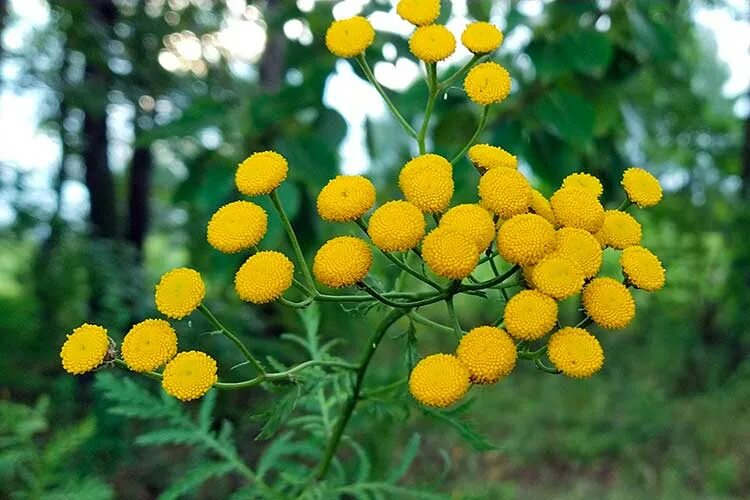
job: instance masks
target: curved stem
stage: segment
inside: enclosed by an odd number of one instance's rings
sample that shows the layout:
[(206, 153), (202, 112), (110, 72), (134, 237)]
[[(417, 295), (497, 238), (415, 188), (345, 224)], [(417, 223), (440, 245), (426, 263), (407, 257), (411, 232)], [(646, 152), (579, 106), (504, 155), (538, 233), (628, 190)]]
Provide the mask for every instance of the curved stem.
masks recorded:
[(451, 161), (451, 164), (454, 164), (460, 160), (469, 148), (473, 145), (484, 129), (487, 122), (488, 115), (490, 107), (488, 106), (484, 106), (480, 120), (478, 126), (473, 135), (460, 151), (455, 155)]
[(589, 316), (585, 316), (579, 323), (574, 326), (577, 328), (584, 328), (589, 325), (593, 323), (593, 319)]
[(294, 251), (298, 263), (302, 270), (303, 275), (308, 286), (311, 291), (316, 291), (316, 286), (306, 262), (294, 230), (279, 198), (276, 189), (269, 194), (269, 195), (276, 210), (280, 218)]
[(618, 211), (622, 211), (626, 210), (632, 205), (632, 201), (631, 201), (626, 197), (623, 201), (617, 208)]
[(238, 347), (245, 357), (261, 374), (265, 374), (265, 369), (261, 364), (252, 354), (240, 339), (220, 322), (214, 315), (203, 303), (198, 306), (199, 311), (204, 314), (211, 324), (219, 330)]
[(413, 311), (409, 313), (409, 317), (413, 319), (416, 322), (442, 331), (448, 333), (455, 333), (454, 328), (435, 321), (428, 318), (416, 312)]
[(397, 302), (389, 299), (366, 283), (364, 282), (359, 282), (359, 286), (366, 291), (376, 299), (384, 304), (394, 308), (412, 308), (430, 304), (443, 300), (443, 294), (433, 295), (430, 297), (424, 299), (411, 302)]
[(520, 265), (514, 265), (511, 269), (493, 279), (474, 285), (461, 285), (460, 291), (473, 290), (481, 290), (494, 287), (494, 286), (502, 283), (506, 280), (512, 276), (520, 269)]
[(446, 303), (449, 315), (453, 324), (453, 330), (455, 335), (459, 340), (463, 335), (463, 331), (460, 325), (455, 309), (453, 300), (453, 296), (446, 299)]
[(279, 303), (289, 307), (296, 308), (306, 308), (315, 300), (315, 296), (310, 296), (299, 302), (296, 302), (285, 298), (282, 296), (278, 298)]
[(361, 54), (355, 58), (370, 83), (374, 86), (376, 90), (381, 96), (393, 115), (404, 129), (412, 138), (416, 138), (417, 134), (413, 127), (408, 122), (398, 110), (385, 92), (385, 91), (376, 79), (372, 71), (363, 54)]
[(438, 93), (443, 91), (454, 81), (475, 64), (481, 60), (484, 56), (475, 54), (471, 59), (454, 73), (447, 78), (439, 84), (438, 89)]

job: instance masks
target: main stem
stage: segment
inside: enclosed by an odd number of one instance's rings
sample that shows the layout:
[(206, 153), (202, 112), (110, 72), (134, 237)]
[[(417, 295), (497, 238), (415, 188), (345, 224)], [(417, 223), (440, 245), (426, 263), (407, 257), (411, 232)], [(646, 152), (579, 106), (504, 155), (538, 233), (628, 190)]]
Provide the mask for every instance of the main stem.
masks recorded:
[(238, 347), (248, 361), (263, 375), (265, 374), (265, 369), (261, 364), (252, 354), (249, 350), (239, 338), (222, 324), (204, 304), (200, 304), (198, 308), (215, 328), (219, 330)]
[(315, 291), (316, 287), (315, 282), (306, 263), (305, 258), (300, 246), (294, 230), (275, 189), (269, 195), (284, 227), (294, 251), (298, 264), (301, 268), (306, 282), (311, 291)]
[(435, 63), (427, 63), (426, 68), (428, 89), (429, 93), (422, 125), (419, 132), (417, 139), (420, 154), (426, 154), (426, 146), (425, 144), (427, 131), (438, 93), (438, 89)]
[(404, 129), (411, 137), (416, 138), (417, 134), (414, 129), (403, 116), (392, 102), (382, 87), (376, 79), (372, 71), (363, 54), (361, 54), (355, 58), (370, 83), (374, 86), (376, 90), (382, 97), (390, 111)]

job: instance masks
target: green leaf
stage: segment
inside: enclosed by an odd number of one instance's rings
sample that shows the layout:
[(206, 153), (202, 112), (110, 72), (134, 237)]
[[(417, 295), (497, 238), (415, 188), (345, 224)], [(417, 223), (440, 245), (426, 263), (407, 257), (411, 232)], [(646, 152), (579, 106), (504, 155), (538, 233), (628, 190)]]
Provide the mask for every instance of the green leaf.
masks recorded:
[(580, 147), (587, 143), (593, 137), (594, 113), (593, 106), (581, 96), (563, 90), (555, 89), (545, 95), (534, 107), (534, 112), (546, 127), (563, 138), (568, 140)]
[(468, 409), (471, 405), (473, 401), (470, 400), (453, 409), (449, 410), (438, 410), (426, 407), (422, 407), (423, 413), (437, 420), (447, 424), (457, 431), (464, 441), (476, 451), (485, 451), (496, 450), (497, 448), (487, 440), (487, 438), (476, 431), (471, 424), (461, 417)]
[(217, 389), (211, 389), (204, 397), (201, 403), (198, 416), (198, 424), (201, 429), (206, 432), (209, 432), (212, 422), (212, 416), (216, 401), (217, 393)]
[(585, 73), (599, 75), (605, 71), (612, 59), (613, 51), (612, 45), (607, 36), (599, 32), (592, 30), (577, 30), (564, 35), (559, 43), (560, 50), (566, 61), (568, 66)]
[(538, 79), (547, 82), (555, 79), (566, 72), (570, 69), (569, 63), (563, 56), (558, 45), (552, 42), (544, 40), (534, 40), (526, 47), (526, 53), (531, 59), (536, 69)]
[(419, 360), (418, 344), (416, 334), (416, 329), (413, 321), (410, 321), (408, 329), (406, 333), (406, 347), (405, 351), (407, 370), (407, 375), (410, 374), (416, 364)]
[(176, 500), (198, 489), (203, 483), (212, 478), (226, 475), (232, 472), (235, 468), (233, 464), (226, 462), (212, 462), (207, 463), (202, 463), (182, 475), (180, 479), (173, 484), (159, 496), (159, 500)]
[(274, 435), (279, 429), (289, 418), (296, 407), (298, 401), (301, 396), (301, 385), (295, 385), (292, 390), (279, 400), (275, 402), (273, 406), (267, 411), (262, 414), (265, 422), (260, 432), (255, 438), (257, 440), (263, 440), (268, 439)]
[(417, 433), (412, 435), (402, 453), (401, 458), (397, 466), (391, 470), (388, 476), (387, 481), (391, 483), (395, 483), (402, 479), (407, 472), (414, 460), (418, 452), (421, 441), (421, 436)]

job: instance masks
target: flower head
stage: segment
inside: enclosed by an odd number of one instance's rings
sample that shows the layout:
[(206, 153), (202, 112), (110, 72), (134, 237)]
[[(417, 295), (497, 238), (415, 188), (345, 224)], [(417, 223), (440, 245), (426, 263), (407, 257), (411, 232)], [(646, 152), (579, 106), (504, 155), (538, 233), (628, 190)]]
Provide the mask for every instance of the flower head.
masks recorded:
[(283, 254), (276, 251), (261, 251), (248, 258), (236, 273), (234, 281), (236, 291), (241, 300), (257, 304), (269, 303), (278, 299), (292, 285), (294, 270), (294, 264)]
[(603, 188), (601, 183), (598, 178), (590, 174), (578, 172), (569, 175), (562, 181), (562, 187), (572, 187), (585, 189), (590, 192), (598, 198), (603, 192)]
[(589, 317), (597, 324), (608, 329), (618, 329), (627, 326), (635, 316), (635, 303), (629, 290), (621, 283), (611, 278), (594, 278), (582, 291), (582, 304)]
[(649, 207), (658, 204), (662, 197), (662, 189), (657, 179), (651, 174), (644, 169), (632, 167), (625, 170), (621, 183), (625, 190), (629, 200), (641, 207)]
[(366, 242), (361, 239), (350, 236), (341, 236), (329, 240), (319, 249), (314, 258), (313, 265), (313, 274), (320, 283), (333, 288), (339, 288), (353, 285), (363, 280), (369, 271), (372, 261), (372, 253)]
[(360, 16), (356, 16), (345, 20), (334, 21), (327, 30), (325, 42), (327, 47), (330, 52), (339, 57), (350, 58), (361, 54), (373, 43), (375, 36), (375, 32), (371, 24), (366, 18)]
[(156, 307), (162, 314), (174, 319), (181, 319), (194, 311), (201, 303), (205, 296), (205, 285), (199, 273), (191, 268), (176, 268), (162, 275), (160, 282), (156, 285), (155, 296)]
[(61, 349), (60, 354), (64, 370), (70, 374), (79, 375), (92, 371), (103, 363), (109, 352), (110, 341), (107, 335), (107, 330), (100, 326), (86, 323), (74, 329), (68, 336)]
[(495, 224), (491, 214), (484, 208), (477, 204), (462, 204), (453, 207), (446, 212), (440, 220), (440, 226), (449, 229), (464, 233), (473, 239), (479, 251), (484, 251), (492, 242), (495, 237)]
[(482, 205), (504, 219), (508, 219), (515, 215), (527, 212), (531, 201), (531, 188), (525, 177), (517, 170), (504, 167), (496, 167), (487, 171), (480, 179), (478, 190)]
[(631, 246), (623, 250), (620, 257), (620, 263), (623, 273), (630, 284), (637, 288), (647, 291), (656, 291), (662, 288), (665, 283), (665, 271), (658, 257), (647, 249), (639, 246)]
[(531, 212), (540, 215), (554, 226), (556, 226), (556, 219), (550, 203), (539, 191), (532, 189), (530, 206), (529, 207)]
[(444, 25), (430, 24), (432, 25), (421, 26), (416, 29), (409, 40), (409, 47), (413, 55), (419, 59), (428, 63), (434, 63), (445, 59), (452, 55), (456, 47), (455, 37)]
[(580, 292), (584, 282), (584, 277), (578, 265), (566, 258), (550, 255), (541, 260), (534, 268), (532, 272), (532, 281), (538, 290), (558, 300), (562, 300)]
[(453, 195), (454, 186), (453, 177), (453, 170), (451, 164), (444, 157), (434, 154), (425, 154), (408, 161), (401, 170), (399, 176), (399, 185), (406, 199), (424, 212), (435, 213), (444, 211), (448, 206)]
[(517, 158), (502, 148), (486, 144), (475, 144), (468, 149), (468, 156), (473, 164), (483, 169), (489, 169), (497, 167), (503, 167), (517, 169)]
[(597, 339), (584, 329), (571, 327), (565, 327), (554, 333), (550, 338), (548, 344), (548, 357), (555, 367), (568, 377), (579, 378), (585, 378), (589, 377), (601, 369), (604, 359), (603, 351)]
[(177, 352), (178, 339), (175, 331), (167, 321), (159, 319), (147, 319), (131, 327), (130, 331), (126, 334), (121, 347), (121, 353), (124, 361), (131, 370), (138, 372), (145, 372), (154, 370), (163, 365), (173, 358)]
[(438, 17), (440, 13), (440, 0), (400, 0), (396, 8), (397, 14), (405, 20), (415, 25), (420, 26), (433, 23)]
[(464, 82), (464, 87), (469, 98), (474, 102), (480, 105), (485, 106), (502, 101), (509, 95), (511, 88), (511, 81), (510, 76), (506, 69), (494, 62), (485, 62), (477, 65), (470, 70)]
[(515, 295), (507, 302), (504, 312), (504, 325), (508, 332), (514, 337), (518, 339), (532, 341), (541, 338), (553, 328), (558, 318), (558, 306), (556, 301), (544, 294), (536, 290), (523, 290)]
[(166, 366), (163, 372), (162, 386), (168, 394), (183, 401), (188, 401), (200, 398), (207, 393), (218, 380), (216, 362), (211, 356), (199, 351), (188, 351), (177, 354)]
[(405, 251), (417, 246), (425, 234), (425, 224), (424, 214), (414, 205), (406, 201), (397, 200), (385, 203), (373, 212), (368, 224), (368, 233), (374, 245), (385, 252)]
[(592, 233), (596, 233), (601, 227), (604, 217), (604, 211), (603, 207), (595, 195), (586, 189), (575, 187), (563, 187), (554, 193), (550, 200), (551, 205), (557, 221), (560, 226), (567, 227), (575, 227), (587, 230)]
[(373, 184), (366, 178), (358, 175), (350, 176), (340, 175), (331, 180), (327, 184), (320, 192), (317, 199), (317, 209), (320, 216), (324, 221), (343, 222), (356, 220), (363, 215), (374, 205), (376, 194)]
[(235, 182), (238, 189), (241, 193), (250, 196), (255, 196), (267, 194), (277, 188), (286, 178), (288, 170), (288, 165), (286, 159), (281, 155), (273, 151), (256, 152), (241, 163), (240, 163), (235, 175)]
[(422, 255), (425, 262), (435, 274), (448, 278), (458, 280), (467, 277), (475, 268), (479, 259), (479, 251), (473, 239), (465, 233), (442, 227), (438, 227), (433, 230), (424, 238), (422, 246)]
[(409, 390), (413, 397), (421, 404), (434, 407), (448, 407), (462, 398), (468, 390), (470, 383), (470, 373), (467, 367), (455, 356), (446, 354), (435, 354), (426, 357), (419, 361), (412, 371), (409, 378)]
[(552, 251), (555, 245), (555, 231), (552, 225), (545, 219), (539, 215), (533, 214), (521, 214), (513, 217), (504, 223), (498, 231), (497, 244), (500, 255), (508, 262), (525, 266), (534, 265)]
[(589, 278), (596, 275), (599, 271), (601, 267), (603, 253), (598, 240), (590, 233), (582, 229), (569, 227), (558, 229), (555, 236), (556, 242), (555, 250), (551, 254), (566, 258), (578, 265), (584, 277)]
[(497, 49), (501, 44), (503, 40), (503, 33), (494, 25), (487, 22), (473, 22), (466, 27), (461, 37), (461, 41), (468, 50), (475, 54), (487, 54)]
[(471, 382), (479, 384), (488, 384), (496, 382), (502, 377), (508, 375), (514, 367), (517, 360), (517, 352), (515, 344), (504, 330), (490, 326), (481, 326), (473, 329), (463, 336), (457, 348), (456, 355), (469, 370)]
[(235, 253), (257, 245), (266, 233), (267, 229), (267, 215), (264, 209), (250, 201), (236, 201), (221, 207), (211, 218), (207, 227), (207, 240), (212, 247), (224, 253)]
[(640, 223), (631, 215), (625, 212), (618, 210), (607, 210), (604, 215), (603, 225), (599, 231), (599, 236), (605, 245), (618, 249), (623, 249), (630, 246), (639, 245), (642, 237), (642, 229)]

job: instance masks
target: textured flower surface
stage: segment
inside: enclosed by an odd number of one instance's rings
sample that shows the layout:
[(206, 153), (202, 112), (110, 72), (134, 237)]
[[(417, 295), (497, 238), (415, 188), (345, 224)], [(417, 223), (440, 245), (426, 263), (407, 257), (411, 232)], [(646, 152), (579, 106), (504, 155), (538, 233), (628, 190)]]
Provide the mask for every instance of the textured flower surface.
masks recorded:
[(431, 25), (421, 26), (416, 29), (409, 40), (409, 47), (413, 55), (419, 59), (428, 63), (434, 63), (445, 59), (452, 55), (456, 47), (456, 41), (454, 36), (445, 26), (433, 24)]
[(371, 24), (366, 18), (360, 16), (356, 16), (345, 20), (334, 21), (327, 30), (325, 39), (326, 45), (330, 52), (339, 57), (350, 58), (361, 54), (373, 43), (375, 36), (375, 32)]
[(409, 390), (413, 397), (420, 403), (426, 406), (439, 407), (448, 407), (462, 398), (468, 390), (470, 385), (470, 372), (463, 362), (453, 355), (445, 354), (435, 354), (426, 357), (418, 362), (412, 371), (409, 378)]
[(549, 200), (537, 190), (533, 189), (532, 188), (530, 206), (529, 204), (530, 211), (543, 217), (554, 226), (556, 226), (556, 219)]
[(402, 200), (394, 200), (386, 203), (374, 211), (368, 222), (368, 233), (373, 243), (380, 249), (387, 252), (404, 251), (416, 247), (424, 236), (426, 225), (424, 215), (418, 208), (409, 202)]
[(481, 326), (473, 329), (463, 336), (457, 348), (456, 355), (469, 370), (471, 382), (478, 384), (490, 384), (509, 374), (515, 366), (517, 358), (517, 352), (515, 344), (506, 332), (500, 328), (489, 326)]
[(399, 186), (407, 200), (424, 212), (431, 213), (442, 212), (446, 210), (453, 195), (454, 186), (452, 165), (444, 157), (434, 154), (425, 154), (408, 161), (401, 170), (399, 176)]
[(533, 214), (522, 214), (515, 216), (504, 223), (498, 231), (497, 244), (500, 255), (508, 262), (525, 266), (535, 265), (555, 248), (555, 231), (552, 225), (545, 219), (539, 215)]
[(487, 54), (499, 48), (503, 40), (503, 33), (494, 25), (487, 22), (473, 22), (466, 27), (462, 34), (461, 39), (464, 46), (470, 51), (475, 54)]
[(241, 300), (257, 304), (269, 303), (278, 299), (285, 291), (291, 287), (293, 280), (294, 266), (290, 259), (280, 252), (274, 251), (261, 251), (248, 258), (236, 273), (234, 281), (236, 291)]
[(551, 205), (557, 222), (560, 226), (567, 227), (575, 227), (587, 230), (592, 233), (596, 233), (602, 227), (604, 216), (604, 209), (596, 196), (586, 189), (574, 187), (563, 187), (554, 193), (550, 200)]
[(434, 22), (439, 17), (440, 11), (440, 0), (400, 0), (397, 5), (397, 14), (406, 21), (418, 26), (426, 25)]
[(598, 178), (590, 174), (578, 172), (569, 175), (563, 180), (562, 185), (563, 188), (568, 187), (581, 188), (590, 192), (598, 198), (603, 192), (603, 187)]
[(485, 106), (502, 101), (509, 95), (511, 88), (511, 79), (507, 70), (500, 65), (494, 62), (485, 62), (479, 64), (470, 70), (464, 82), (464, 87), (470, 100), (480, 105)]
[(369, 271), (372, 261), (372, 252), (366, 242), (361, 239), (350, 236), (341, 236), (329, 240), (319, 249), (314, 258), (313, 265), (313, 274), (320, 283), (333, 288), (339, 288), (353, 285), (363, 280)]
[(553, 365), (565, 375), (574, 378), (584, 378), (589, 377), (601, 369), (604, 361), (604, 353), (597, 339), (584, 329), (572, 327), (565, 327), (551, 335), (548, 344), (548, 356)]
[(207, 227), (207, 240), (212, 247), (219, 251), (226, 253), (235, 253), (252, 247), (258, 244), (266, 233), (267, 229), (267, 215), (264, 209), (250, 201), (235, 201), (220, 208), (211, 218)]
[(556, 244), (552, 255), (566, 258), (578, 265), (584, 277), (589, 278), (595, 276), (599, 271), (601, 267), (603, 254), (599, 241), (590, 233), (582, 229), (568, 227), (558, 229), (555, 235)]
[(103, 363), (107, 355), (109, 347), (109, 339), (107, 335), (107, 330), (100, 326), (86, 323), (74, 329), (72, 333), (68, 335), (66, 340), (61, 349), (60, 355), (63, 367), (67, 372), (76, 375), (83, 374), (92, 371)]
[(558, 306), (555, 300), (536, 290), (523, 290), (515, 295), (507, 302), (504, 312), (504, 325), (507, 331), (514, 337), (521, 340), (533, 341), (542, 337), (554, 327), (558, 317)]
[(473, 239), (464, 233), (441, 227), (438, 227), (430, 232), (423, 240), (422, 255), (427, 266), (436, 274), (443, 277), (457, 280), (467, 277), (475, 268), (479, 259), (479, 251)]
[(597, 324), (608, 329), (616, 329), (623, 328), (629, 324), (635, 316), (636, 309), (632, 294), (623, 284), (611, 278), (602, 277), (594, 279), (584, 287), (582, 294), (582, 304), (589, 317)]
[(551, 255), (546, 257), (534, 266), (532, 273), (532, 280), (535, 287), (540, 291), (556, 299), (561, 300), (572, 296), (580, 292), (584, 282), (584, 277), (578, 265), (567, 258)]
[(491, 214), (484, 208), (477, 204), (462, 204), (455, 206), (447, 211), (440, 220), (440, 226), (445, 228), (464, 233), (474, 241), (479, 251), (483, 251), (491, 244), (495, 237), (495, 224)]
[(188, 401), (200, 398), (218, 381), (216, 361), (211, 356), (199, 351), (188, 351), (177, 354), (166, 366), (163, 372), (162, 386), (168, 394), (183, 401)]
[(178, 341), (176, 332), (167, 321), (159, 319), (147, 319), (132, 326), (124, 338), (121, 348), (121, 353), (124, 361), (131, 370), (138, 372), (152, 371), (162, 366), (174, 357), (177, 353)]
[(277, 188), (286, 178), (288, 170), (288, 165), (286, 159), (281, 155), (273, 151), (256, 152), (241, 163), (238, 168), (235, 175), (235, 180), (236, 186), (241, 193), (250, 196), (255, 196), (267, 194)]
[(637, 288), (647, 291), (656, 291), (664, 287), (666, 277), (666, 273), (658, 257), (649, 250), (640, 246), (631, 246), (623, 250), (620, 257), (620, 263), (623, 273), (630, 284)]
[(623, 175), (621, 183), (630, 201), (636, 204), (640, 207), (649, 207), (658, 204), (662, 197), (662, 189), (657, 179), (647, 171), (643, 169), (634, 167), (626, 169)]
[(497, 167), (489, 170), (482, 176), (479, 182), (478, 192), (483, 206), (504, 219), (508, 219), (515, 215), (527, 212), (531, 201), (531, 188), (525, 177), (517, 170), (504, 167)]
[(164, 274), (156, 286), (155, 299), (157, 309), (166, 316), (175, 319), (180, 319), (192, 313), (201, 303), (205, 296), (205, 285), (199, 273), (191, 268), (176, 268)]
[(641, 241), (642, 233), (642, 228), (639, 222), (631, 215), (625, 212), (618, 210), (607, 210), (604, 215), (603, 224), (598, 234), (601, 241), (606, 245), (616, 249), (623, 249), (630, 246), (639, 245)]
[(317, 209), (321, 218), (328, 221), (339, 222), (353, 221), (364, 215), (375, 203), (376, 193), (373, 183), (364, 177), (356, 175), (349, 176), (341, 175), (329, 181), (319, 194), (317, 200)]
[(517, 157), (499, 147), (486, 144), (476, 144), (470, 147), (467, 154), (471, 162), (482, 169), (488, 169), (498, 167), (503, 167), (517, 169)]

